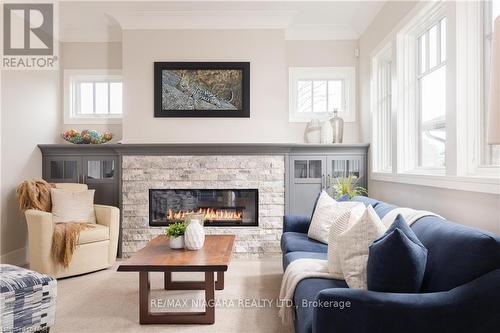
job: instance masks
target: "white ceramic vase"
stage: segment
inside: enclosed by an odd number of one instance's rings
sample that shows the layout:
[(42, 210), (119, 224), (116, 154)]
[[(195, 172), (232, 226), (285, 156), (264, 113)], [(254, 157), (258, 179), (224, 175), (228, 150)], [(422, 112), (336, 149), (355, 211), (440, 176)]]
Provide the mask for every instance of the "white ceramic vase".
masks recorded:
[(205, 237), (205, 233), (202, 224), (202, 220), (191, 218), (189, 221), (185, 231), (184, 238), (185, 245), (186, 249), (191, 250), (197, 250), (202, 248), (204, 244)]
[(169, 242), (170, 246), (170, 248), (175, 249), (180, 249), (184, 248), (184, 236), (180, 236), (176, 237), (170, 236)]

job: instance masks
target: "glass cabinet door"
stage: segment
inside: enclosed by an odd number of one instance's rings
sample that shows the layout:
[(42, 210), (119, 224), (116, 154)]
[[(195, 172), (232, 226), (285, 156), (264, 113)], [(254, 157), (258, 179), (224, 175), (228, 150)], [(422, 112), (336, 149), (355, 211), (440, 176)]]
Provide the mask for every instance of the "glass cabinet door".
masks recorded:
[(335, 156), (333, 157), (329, 157), (327, 162), (328, 166), (328, 177), (333, 179), (338, 178), (345, 178), (351, 176), (358, 179), (358, 186), (366, 187), (366, 180), (364, 176), (364, 166), (365, 162), (363, 156), (344, 157), (342, 156)]
[(117, 162), (115, 157), (84, 157), (84, 182), (88, 183), (91, 182), (100, 182), (111, 181), (115, 178), (116, 174), (116, 170)]
[(81, 158), (76, 156), (54, 156), (49, 158), (45, 158), (44, 161), (45, 166), (44, 169), (44, 179), (50, 182), (58, 183), (67, 183), (71, 182), (78, 183), (80, 180)]
[(318, 180), (323, 178), (325, 173), (324, 170), (325, 165), (323, 159), (306, 158), (296, 157), (292, 158), (293, 178), (298, 179), (314, 179)]

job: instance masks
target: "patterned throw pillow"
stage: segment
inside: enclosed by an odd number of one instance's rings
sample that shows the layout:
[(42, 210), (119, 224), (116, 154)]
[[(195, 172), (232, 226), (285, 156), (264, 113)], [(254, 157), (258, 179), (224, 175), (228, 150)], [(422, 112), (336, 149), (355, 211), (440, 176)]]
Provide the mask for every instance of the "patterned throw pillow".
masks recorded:
[(328, 265), (329, 271), (335, 278), (340, 279), (344, 279), (341, 266), (340, 251), (339, 252), (338, 239), (339, 235), (343, 233), (351, 224), (359, 220), (359, 219), (363, 214), (366, 209), (363, 203), (358, 202), (354, 207), (337, 218), (333, 223), (330, 230), (328, 241)]
[(385, 232), (386, 228), (382, 223), (372, 206), (368, 206), (361, 217), (356, 221), (349, 225), (347, 230), (342, 233), (338, 236), (338, 245), (340, 256), (342, 270), (344, 279), (350, 288), (367, 289), (367, 267), (369, 252), (369, 246)]
[[(325, 192), (323, 191), (320, 196), (317, 203), (311, 222), (308, 232), (308, 237), (327, 244), (331, 226), (338, 220), (344, 221), (349, 219), (349, 211), (360, 204), (356, 202), (338, 202), (332, 198)], [(341, 223), (345, 225), (345, 222)]]
[(95, 190), (91, 190), (77, 191), (62, 189), (56, 189), (52, 188), (51, 191), (52, 211), (54, 223), (67, 222), (96, 223), (96, 220), (94, 206), (94, 196)]

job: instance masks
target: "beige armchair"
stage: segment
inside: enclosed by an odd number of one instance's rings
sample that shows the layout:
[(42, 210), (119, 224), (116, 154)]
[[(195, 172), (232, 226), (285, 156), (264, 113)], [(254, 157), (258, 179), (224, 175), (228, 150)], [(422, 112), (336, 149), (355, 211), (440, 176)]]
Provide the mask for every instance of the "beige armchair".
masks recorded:
[[(59, 278), (77, 275), (107, 268), (113, 265), (116, 259), (117, 251), (119, 227), (119, 209), (115, 207), (100, 205), (94, 205), (97, 223), (95, 227), (81, 231), (78, 243), (69, 267), (65, 268), (53, 260), (51, 254), (52, 237), (54, 228), (54, 224), (51, 213), (31, 209), (25, 212), (28, 227), (29, 257), (30, 269)], [(84, 184), (56, 184), (56, 188), (62, 188), (76, 190), (86, 190), (88, 187)]]

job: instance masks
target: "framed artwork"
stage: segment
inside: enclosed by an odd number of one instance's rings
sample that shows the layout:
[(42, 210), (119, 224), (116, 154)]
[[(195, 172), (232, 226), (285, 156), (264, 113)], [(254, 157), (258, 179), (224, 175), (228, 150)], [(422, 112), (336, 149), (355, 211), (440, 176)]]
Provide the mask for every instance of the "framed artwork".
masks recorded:
[(250, 117), (250, 62), (154, 62), (154, 117)]

